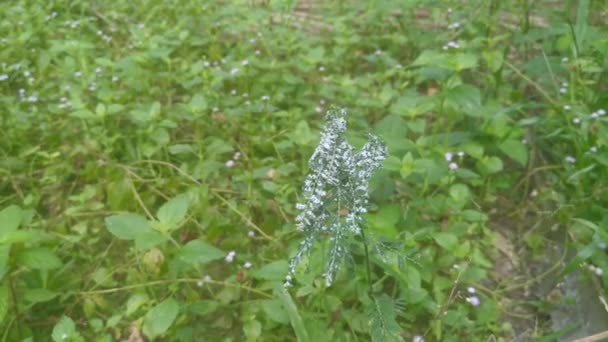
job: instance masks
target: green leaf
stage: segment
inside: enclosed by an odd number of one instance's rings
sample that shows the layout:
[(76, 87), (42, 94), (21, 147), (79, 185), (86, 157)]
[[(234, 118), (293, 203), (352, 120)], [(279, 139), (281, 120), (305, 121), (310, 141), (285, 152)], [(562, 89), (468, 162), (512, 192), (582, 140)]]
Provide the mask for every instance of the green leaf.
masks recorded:
[(302, 319), (297, 309), (297, 308), (290, 295), (281, 283), (274, 283), (274, 293), (279, 299), (282, 303), (289, 317), (291, 325), (294, 331), (299, 342), (306, 342), (310, 341), (308, 332), (305, 327)]
[(0, 239), (7, 234), (12, 232), (18, 229), (22, 219), (22, 213), (23, 213), (22, 209), (15, 205), (11, 205), (3, 209), (0, 213)]
[(256, 341), (261, 336), (262, 330), (262, 326), (260, 322), (256, 320), (248, 320), (250, 321), (246, 321), (243, 325), (243, 331), (247, 339), (247, 341)]
[(205, 97), (200, 94), (195, 94), (192, 98), (189, 104), (189, 107), (191, 111), (195, 113), (199, 113), (207, 109), (208, 105), (206, 100)]
[(286, 311), (283, 307), (281, 301), (277, 299), (270, 300), (262, 300), (262, 307), (267, 317), (273, 321), (280, 323), (285, 324), (289, 323), (289, 318)]
[(164, 334), (171, 326), (179, 313), (179, 303), (170, 297), (149, 310), (144, 318), (143, 329), (144, 334), (151, 339), (153, 339)]
[(39, 303), (49, 301), (53, 299), (58, 296), (58, 293), (44, 288), (38, 288), (36, 289), (27, 289), (24, 295), (25, 300), (31, 303)]
[(138, 235), (135, 239), (135, 245), (136, 249), (141, 250), (146, 250), (156, 246), (168, 240), (167, 236), (156, 230), (151, 230)]
[(62, 266), (62, 262), (60, 258), (55, 255), (50, 249), (41, 247), (39, 248), (31, 248), (25, 249), (18, 254), (16, 258), (17, 262), (18, 263), (31, 269), (44, 270), (49, 270), (58, 268)]
[(504, 153), (509, 157), (520, 164), (521, 166), (525, 167), (527, 163), (528, 159), (528, 151), (525, 145), (521, 141), (513, 139), (510, 139), (505, 141), (499, 145), (500, 150)]
[(192, 240), (185, 245), (181, 247), (177, 253), (177, 257), (182, 261), (194, 265), (200, 265), (205, 264), (211, 261), (223, 258), (227, 254), (219, 249), (207, 243), (200, 240)]
[(296, 124), (295, 129), (291, 136), (294, 142), (299, 145), (304, 146), (310, 145), (315, 140), (316, 136), (312, 132), (307, 122), (302, 120)]
[(0, 326), (2, 326), (10, 305), (10, 297), (9, 288), (7, 282), (5, 281), (0, 284)]
[(148, 302), (149, 298), (147, 294), (145, 293), (135, 293), (127, 300), (126, 307), (126, 315), (129, 316), (136, 312), (139, 308), (147, 302)]
[(150, 222), (140, 215), (129, 213), (124, 213), (107, 217), (105, 220), (106, 227), (110, 233), (111, 233), (119, 239), (124, 240), (132, 240), (143, 234), (152, 230)]
[(256, 278), (261, 279), (278, 281), (282, 281), (287, 273), (288, 269), (288, 265), (287, 261), (283, 260), (279, 260), (265, 265), (259, 269), (251, 271), (250, 275)]
[(77, 335), (75, 323), (71, 318), (67, 316), (63, 316), (56, 324), (53, 329), (52, 333), (52, 337), (53, 341), (58, 342), (64, 342), (69, 339), (74, 337)]
[(454, 234), (445, 232), (438, 232), (440, 233), (435, 233), (433, 236), (434, 240), (442, 247), (447, 250), (451, 250), (456, 247), (458, 243), (458, 239), (457, 238)]
[(503, 165), (502, 160), (497, 157), (493, 156), (494, 157), (484, 157), (478, 164), (479, 167), (482, 172), (486, 174), (491, 174), (496, 173), (503, 170)]
[(374, 296), (370, 305), (367, 311), (370, 318), (370, 333), (372, 341), (377, 342), (382, 342), (399, 341), (400, 339), (401, 328), (396, 321), (393, 299), (383, 293), (381, 296)]
[(181, 194), (171, 199), (164, 204), (160, 207), (157, 213), (157, 217), (160, 222), (167, 225), (172, 229), (176, 228), (177, 225), (183, 221), (186, 216), (188, 210), (189, 204), (189, 198), (187, 194)]

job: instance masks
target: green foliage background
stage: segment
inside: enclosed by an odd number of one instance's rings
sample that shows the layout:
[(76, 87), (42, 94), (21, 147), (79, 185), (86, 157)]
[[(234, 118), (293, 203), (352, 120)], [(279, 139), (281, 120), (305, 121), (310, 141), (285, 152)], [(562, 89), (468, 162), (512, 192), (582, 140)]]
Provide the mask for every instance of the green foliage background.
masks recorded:
[[(540, 280), (496, 271), (496, 263), (506, 262), (499, 242), (504, 235), (530, 263), (543, 259), (554, 234), (573, 248), (577, 257), (557, 264), (565, 273), (583, 265), (602, 293), (608, 282), (605, 247), (608, 242), (607, 150), (608, 130), (601, 110), (608, 109), (608, 14), (606, 1), (563, 1), (556, 5), (527, 1), (342, 1), (305, 6), (295, 1), (197, 1), (173, 0), (55, 1), (23, 0), (0, 3), (0, 328), (2, 341), (101, 341), (150, 339), (173, 341), (306, 341), (399, 340), (484, 341), (493, 336), (501, 341), (517, 334), (511, 316), (542, 317), (533, 338), (550, 332), (545, 298), (512, 299), (509, 292)], [(298, 193), (328, 105), (349, 108), (350, 141), (360, 147), (368, 130), (383, 137), (391, 154), (373, 181), (368, 227), (384, 257), (372, 260), (372, 297), (369, 293), (361, 251), (355, 248), (333, 287), (325, 288), (320, 275), (323, 252), (314, 253), (299, 273), (295, 289), (287, 291), (280, 286), (300, 237), (293, 224)], [(466, 287), (474, 287), (481, 305), (471, 305)]]

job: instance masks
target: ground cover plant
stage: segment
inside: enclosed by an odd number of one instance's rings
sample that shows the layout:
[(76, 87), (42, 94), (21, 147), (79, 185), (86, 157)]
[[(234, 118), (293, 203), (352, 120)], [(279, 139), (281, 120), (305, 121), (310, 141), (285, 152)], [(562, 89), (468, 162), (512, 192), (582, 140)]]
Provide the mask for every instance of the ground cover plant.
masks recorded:
[[(604, 0), (337, 1), (198, 1), (118, 0), (101, 2), (21, 0), (0, 2), (0, 338), (4, 341), (471, 341), (550, 340), (608, 330), (606, 314), (608, 219), (608, 78), (608, 2)], [(360, 197), (340, 195), (349, 205), (329, 204), (336, 222), (354, 223), (337, 251), (335, 230), (314, 229), (315, 247), (298, 254), (308, 220), (327, 218), (302, 215), (311, 199), (305, 177), (327, 167), (328, 159), (315, 158), (328, 113), (334, 117), (342, 107), (348, 111), (337, 147), (349, 157), (341, 159), (340, 184), (361, 184)], [(584, 290), (597, 308), (595, 331), (579, 331), (587, 323), (575, 314), (581, 299), (568, 288), (573, 281), (591, 284)], [(347, 161), (371, 149), (379, 164), (361, 168), (375, 172), (358, 176)], [(573, 320), (560, 324), (556, 310), (564, 310)]]

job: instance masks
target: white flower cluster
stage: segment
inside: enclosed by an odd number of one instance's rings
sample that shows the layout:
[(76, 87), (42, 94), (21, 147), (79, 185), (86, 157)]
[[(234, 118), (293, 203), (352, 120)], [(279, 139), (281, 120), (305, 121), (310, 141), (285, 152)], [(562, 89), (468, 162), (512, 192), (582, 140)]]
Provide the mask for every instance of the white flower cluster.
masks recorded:
[(290, 287), (296, 267), (311, 250), (315, 241), (328, 234), (330, 241), (330, 247), (324, 276), (328, 287), (330, 286), (346, 252), (346, 237), (360, 234), (364, 215), (367, 211), (369, 181), (375, 169), (379, 168), (388, 151), (379, 138), (370, 134), (368, 143), (358, 152), (346, 141), (346, 110), (331, 108), (327, 113), (325, 126), (318, 146), (309, 161), (311, 172), (305, 180), (303, 188), (304, 203), (299, 203), (295, 206), (300, 212), (296, 219), (296, 227), (306, 235), (300, 245), (298, 251), (289, 263), (289, 273), (286, 278), (285, 286)]

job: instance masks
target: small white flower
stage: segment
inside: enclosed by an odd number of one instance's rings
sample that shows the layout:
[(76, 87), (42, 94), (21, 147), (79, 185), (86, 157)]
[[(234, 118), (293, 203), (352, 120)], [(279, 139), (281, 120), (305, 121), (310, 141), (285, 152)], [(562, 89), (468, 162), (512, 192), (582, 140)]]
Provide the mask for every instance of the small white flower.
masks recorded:
[(250, 106), (251, 105), (251, 101), (247, 100), (246, 102), (245, 100), (245, 105)]
[(451, 161), (453, 158), (453, 153), (451, 152), (446, 152), (444, 155), (445, 160), (447, 161)]
[(213, 107), (212, 110), (214, 112), (218, 112), (219, 110), (219, 108), (217, 107)]
[(598, 109), (600, 110), (597, 110), (598, 115), (600, 116), (604, 116), (606, 114), (606, 110), (602, 109)]
[(268, 101), (270, 100), (270, 96), (269, 95), (265, 95), (260, 98), (264, 101)]
[(565, 63), (569, 61), (570, 60), (566, 57), (563, 57), (561, 61), (563, 63)]
[(204, 67), (209, 67), (211, 65), (210, 62), (206, 61), (204, 61), (203, 64)]
[(103, 69), (101, 67), (97, 67), (95, 70), (96, 73), (98, 74), (102, 73)]
[(79, 23), (78, 21), (75, 21), (70, 24), (70, 28), (75, 28), (77, 27)]
[(226, 161), (225, 165), (227, 168), (231, 168), (235, 166), (235, 162), (233, 160), (230, 160)]
[(473, 287), (468, 287), (467, 290), (467, 292), (471, 294), (475, 294), (476, 293), (476, 289)]
[(203, 278), (203, 281), (208, 282), (212, 280), (212, 279), (209, 275), (205, 275)]
[(247, 269), (251, 268), (252, 267), (252, 263), (248, 261), (244, 263), (243, 267)]
[(232, 68), (230, 72), (231, 74), (232, 75), (238, 74), (237, 73), (241, 70), (238, 68), (233, 68), (233, 70)]
[(321, 72), (324, 72), (325, 71), (325, 67), (323, 66), (321, 66), (317, 69)]
[(29, 77), (28, 79), (28, 83), (30, 83), (30, 84), (34, 82), (36, 80), (32, 77)]
[(595, 272), (596, 275), (601, 277), (603, 274), (603, 269), (598, 267), (596, 267)]
[(594, 112), (590, 114), (590, 117), (593, 119), (597, 119), (599, 116), (600, 115), (596, 112)]
[(230, 94), (234, 96), (238, 93), (237, 92), (236, 89), (232, 89)]
[(246, 98), (250, 96), (249, 95), (248, 93), (243, 93), (242, 96)]
[(570, 85), (566, 82), (563, 82), (562, 85), (562, 87), (566, 88)]
[(570, 110), (571, 110), (571, 106), (569, 105), (565, 105), (564, 104), (563, 109), (567, 111)]
[(465, 156), (465, 152), (464, 151), (461, 151), (457, 152), (457, 154), (459, 157), (463, 157)]
[(140, 29), (142, 29), (146, 26), (145, 25), (144, 23), (140, 23), (136, 26)]
[(254, 44), (256, 42), (256, 38), (250, 38), (249, 41), (250, 43)]
[(528, 144), (528, 142), (526, 138), (524, 138), (521, 140), (522, 144)]
[(459, 269), (460, 267), (460, 265), (456, 264), (455, 263), (452, 267), (455, 269)]
[(478, 306), (480, 305), (480, 301), (479, 297), (475, 296), (471, 296), (471, 297), (466, 298), (467, 303), (468, 302), (473, 306)]
[(535, 189), (533, 189), (530, 194), (531, 197), (537, 197), (538, 195), (538, 191)]
[(581, 121), (581, 119), (577, 117), (572, 120), (574, 124), (579, 124)]
[(78, 77), (78, 78), (82, 76), (82, 72), (78, 71), (76, 71), (74, 75), (76, 76), (74, 77)]
[(26, 77), (26, 78), (30, 76), (31, 74), (31, 72), (27, 70), (23, 72), (24, 77)]
[(322, 107), (318, 106), (316, 108), (315, 106), (315, 110), (317, 113), (321, 113), (323, 111)]
[(106, 42), (110, 42), (112, 39), (112, 37), (108, 35), (103, 35), (102, 39), (106, 41)]
[(453, 162), (449, 163), (448, 168), (451, 170), (455, 170), (459, 168), (457, 167), (459, 167), (457, 163)]
[(254, 53), (256, 54), (254, 55), (260, 55), (261, 53), (262, 52), (258, 49), (256, 49)]
[(22, 97), (25, 95), (25, 89), (21, 88), (18, 90), (19, 95)]
[(4, 81), (8, 79), (10, 77), (6, 74), (1, 74), (0, 77), (0, 81)]
[(248, 60), (243, 60), (241, 63), (241, 65), (245, 66), (249, 64)]
[(320, 105), (324, 105), (326, 103), (324, 99), (321, 99), (319, 102)]
[(202, 280), (198, 280), (196, 283), (198, 287), (202, 287), (204, 285), (204, 281)]
[(417, 335), (413, 337), (412, 342), (425, 342), (424, 338), (421, 336)]
[(566, 162), (571, 163), (575, 163), (576, 161), (576, 159), (574, 157), (570, 156), (566, 156), (565, 159)]
[(400, 69), (404, 68), (403, 67), (403, 65), (401, 64), (397, 64), (396, 63), (395, 68)]
[(378, 48), (375, 52), (374, 51), (375, 55), (382, 55), (383, 51), (379, 49)]
[(32, 95), (28, 97), (27, 100), (28, 102), (32, 102), (33, 103), (38, 101), (38, 97), (33, 95)]
[(62, 341), (63, 340), (66, 340), (68, 337), (69, 336), (65, 333), (64, 332), (61, 336)]
[(251, 238), (255, 237), (255, 231), (251, 230), (250, 230), (247, 235), (249, 235), (247, 236)]
[(225, 260), (228, 263), (232, 263), (236, 254), (236, 252), (235, 251), (231, 251), (226, 255)]
[(226, 61), (223, 57), (221, 60), (221, 64), (225, 64), (226, 62)]
[(453, 23), (449, 25), (448, 24), (448, 29), (456, 29), (460, 28), (461, 24), (459, 22), (455, 22)]
[(60, 100), (60, 102), (64, 103), (67, 102), (67, 98), (65, 97), (61, 97)]
[(589, 152), (594, 153), (595, 153), (599, 150), (598, 149), (596, 146), (592, 146), (589, 151)]
[(562, 94), (568, 93), (567, 92), (567, 88), (560, 88), (559, 92)]
[(111, 79), (112, 82), (117, 82), (119, 79), (119, 77), (117, 76), (113, 76)]
[(103, 31), (99, 30), (95, 33), (99, 36), (102, 36), (103, 35)]
[(235, 160), (239, 160), (241, 156), (241, 152), (237, 151), (233, 156), (234, 161)]

